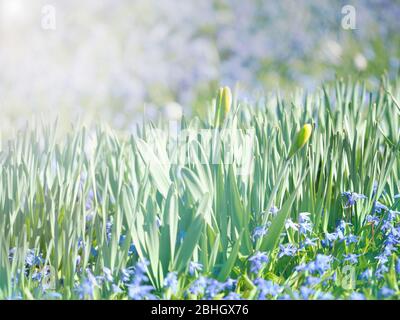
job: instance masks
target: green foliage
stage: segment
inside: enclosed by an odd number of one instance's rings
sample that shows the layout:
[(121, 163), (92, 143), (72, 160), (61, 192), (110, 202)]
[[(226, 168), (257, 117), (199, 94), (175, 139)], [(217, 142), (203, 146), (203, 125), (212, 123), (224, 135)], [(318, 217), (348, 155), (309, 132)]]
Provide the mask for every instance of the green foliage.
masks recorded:
[[(332, 231), (339, 219), (352, 222), (359, 235), (366, 235), (365, 218), (372, 209), (374, 201), (385, 194), (389, 200), (399, 192), (400, 148), (399, 87), (384, 80), (380, 92), (368, 94), (362, 84), (339, 81), (332, 87), (325, 87), (314, 95), (297, 95), (289, 102), (280, 99), (256, 106), (235, 102), (217, 130), (213, 130), (216, 110), (210, 110), (207, 120), (182, 119), (182, 129), (188, 134), (179, 144), (148, 122), (129, 138), (117, 136), (107, 129), (98, 129), (93, 135), (84, 129), (74, 130), (60, 142), (56, 139), (55, 128), (46, 127), (27, 130), (2, 147), (0, 158), (0, 298), (10, 297), (16, 289), (28, 298), (30, 294), (39, 297), (30, 279), (12, 283), (16, 270), (24, 268), (27, 249), (43, 254), (43, 265), (54, 269), (55, 290), (62, 292), (63, 298), (75, 298), (74, 288), (82, 275), (77, 267), (76, 258), (80, 257), (80, 271), (89, 267), (98, 274), (107, 266), (115, 275), (142, 258), (149, 261), (148, 276), (155, 289), (161, 290), (165, 276), (171, 271), (186, 274), (190, 260), (204, 265), (204, 272), (221, 280), (241, 277), (246, 259), (259, 250), (265, 251), (273, 260), (287, 217), (297, 218), (299, 212), (309, 212), (315, 233)], [(366, 194), (370, 200), (362, 202), (351, 208), (344, 208), (341, 193), (348, 190)], [(289, 151), (298, 131), (306, 123), (312, 123), (314, 128), (307, 144), (302, 141), (293, 153)], [(253, 228), (271, 223), (267, 233), (256, 242), (253, 238)], [(131, 241), (137, 252), (134, 256), (127, 254)], [(272, 206), (281, 208), (275, 217), (271, 213)], [(11, 248), (17, 248), (12, 260), (8, 256)], [(124, 244), (120, 244), (120, 236), (126, 236)], [(92, 247), (98, 252), (97, 257), (91, 254)]]

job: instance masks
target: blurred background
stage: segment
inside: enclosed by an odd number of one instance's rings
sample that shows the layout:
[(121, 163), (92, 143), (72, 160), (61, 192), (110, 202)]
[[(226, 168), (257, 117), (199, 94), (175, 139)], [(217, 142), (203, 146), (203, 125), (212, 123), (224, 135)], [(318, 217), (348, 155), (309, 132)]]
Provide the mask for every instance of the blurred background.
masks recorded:
[[(98, 0), (42, 1), (38, 0), (0, 0), (0, 125), (3, 131), (24, 126), (30, 116), (58, 117), (61, 123), (72, 123), (77, 117), (105, 121), (116, 128), (129, 129), (145, 112), (148, 117), (160, 113), (171, 120), (182, 114), (203, 114), (207, 103), (221, 84), (236, 87), (241, 98), (250, 100), (279, 89), (284, 93), (298, 87), (313, 91), (324, 81), (332, 81), (337, 77), (350, 76), (354, 79), (366, 79), (369, 86), (374, 86), (385, 71), (393, 78), (399, 70), (400, 44), (400, 0), (351, 0), (344, 1), (322, 0), (315, 1), (303, 0)], [(343, 19), (351, 18), (342, 8), (349, 4), (355, 8), (355, 28), (343, 28)]]

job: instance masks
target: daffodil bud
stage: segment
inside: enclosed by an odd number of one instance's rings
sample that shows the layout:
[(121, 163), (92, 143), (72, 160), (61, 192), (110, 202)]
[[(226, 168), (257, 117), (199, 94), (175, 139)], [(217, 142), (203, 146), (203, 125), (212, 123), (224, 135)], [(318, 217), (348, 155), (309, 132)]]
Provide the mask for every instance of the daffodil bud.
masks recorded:
[(297, 152), (306, 144), (310, 137), (312, 132), (312, 128), (311, 124), (305, 124), (297, 134), (295, 138), (294, 143), (292, 143), (288, 158), (290, 158)]
[(221, 121), (223, 121), (226, 117), (226, 116), (229, 112), (231, 108), (232, 100), (232, 96), (231, 91), (229, 87), (225, 86), (223, 89), (222, 94), (222, 104)]

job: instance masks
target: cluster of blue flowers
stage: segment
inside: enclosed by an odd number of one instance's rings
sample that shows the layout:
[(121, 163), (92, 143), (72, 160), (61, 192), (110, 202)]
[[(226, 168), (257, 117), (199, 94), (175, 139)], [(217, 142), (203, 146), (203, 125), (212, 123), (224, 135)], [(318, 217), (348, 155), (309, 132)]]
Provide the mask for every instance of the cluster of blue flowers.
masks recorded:
[[(353, 228), (352, 224), (343, 220), (339, 221), (334, 231), (325, 233), (322, 239), (315, 233), (313, 224), (310, 217), (310, 213), (301, 212), (296, 222), (289, 218), (285, 224), (287, 234), (298, 233), (299, 244), (290, 242), (280, 244), (275, 259), (265, 252), (257, 251), (247, 258), (250, 278), (246, 281), (252, 282), (256, 295), (252, 298), (263, 299), (335, 299), (328, 285), (334, 285), (337, 281), (339, 267), (345, 265), (357, 267), (363, 254), (359, 252), (353, 252), (358, 248), (349, 246), (360, 242), (360, 237), (353, 234)], [(199, 262), (191, 261), (188, 267), (188, 273), (193, 279), (184, 291), (179, 292), (181, 287), (177, 272), (169, 272), (164, 279), (163, 290), (174, 295), (183, 294), (188, 298), (214, 299), (218, 297), (224, 299), (241, 299), (246, 297), (240, 287), (240, 279), (228, 279), (224, 282), (202, 275), (203, 267)], [(375, 201), (372, 212), (365, 219), (366, 223), (379, 229), (383, 244), (381, 253), (376, 256), (377, 264), (375, 272), (368, 268), (359, 274), (360, 281), (368, 281), (374, 276), (379, 280), (389, 271), (388, 262), (400, 241), (399, 237), (400, 231), (399, 227), (395, 226), (398, 212), (391, 210), (380, 202)], [(113, 284), (115, 293), (122, 293), (124, 286), (128, 289), (128, 296), (133, 299), (152, 299), (156, 298), (154, 286), (148, 284), (149, 280), (146, 275), (147, 262), (139, 262), (135, 268), (125, 269), (121, 271), (121, 280), (124, 285), (120, 287)], [(314, 259), (294, 265), (292, 271), (302, 276), (298, 290), (263, 278), (266, 267), (285, 257), (291, 259), (304, 257), (315, 252)], [(364, 195), (352, 192), (343, 192), (343, 196), (346, 200), (344, 208), (351, 208), (360, 200), (368, 199)], [(269, 220), (265, 225), (259, 226), (254, 229), (252, 236), (254, 242), (266, 235), (270, 224)], [(396, 292), (385, 284), (379, 291), (379, 297), (384, 298), (393, 296)], [(321, 252), (328, 252), (341, 243), (347, 250), (338, 256)], [(348, 299), (361, 300), (366, 298), (362, 292), (356, 291), (349, 291)], [(87, 276), (92, 285), (88, 286), (87, 281), (82, 283), (91, 294), (97, 282), (93, 281), (93, 277)], [(104, 269), (104, 277), (109, 282), (114, 281), (109, 269)], [(396, 272), (400, 274), (400, 259), (398, 258), (395, 267)], [(270, 211), (272, 217), (278, 213), (278, 208)], [(334, 269), (333, 263), (337, 265)]]
[[(333, 231), (320, 234), (316, 233), (309, 213), (305, 212), (300, 213), (297, 220), (287, 219), (285, 226), (286, 232), (281, 235), (281, 242), (276, 250), (272, 252), (255, 251), (243, 261), (246, 268), (236, 275), (235, 279), (229, 278), (224, 281), (218, 281), (213, 274), (205, 274), (203, 265), (196, 261), (191, 261), (188, 266), (188, 273), (179, 275), (173, 271), (166, 274), (160, 288), (156, 290), (148, 276), (148, 261), (139, 259), (135, 247), (131, 243), (128, 254), (132, 257), (132, 265), (115, 271), (105, 265), (99, 275), (94, 275), (94, 263), (97, 257), (97, 249), (92, 247), (88, 266), (83, 271), (81, 264), (81, 253), (86, 244), (82, 237), (78, 242), (78, 255), (76, 261), (76, 272), (80, 280), (76, 283), (74, 292), (81, 299), (94, 299), (102, 296), (104, 292), (118, 296), (134, 299), (166, 299), (183, 297), (193, 299), (224, 299), (233, 300), (250, 298), (255, 299), (335, 299), (332, 289), (340, 285), (340, 279), (343, 275), (344, 266), (352, 268), (356, 271), (358, 281), (344, 296), (349, 299), (362, 300), (368, 297), (368, 282), (377, 284), (376, 297), (384, 299), (398, 295), (397, 290), (386, 279), (392, 270), (400, 278), (400, 259), (397, 252), (400, 240), (399, 212), (375, 200), (370, 214), (366, 215), (363, 230), (371, 233), (355, 235), (354, 226), (345, 220), (340, 220)], [(52, 272), (42, 253), (29, 248), (25, 253), (25, 268), (17, 272), (13, 279), (14, 285), (23, 277), (30, 278), (45, 299), (62, 299), (62, 294), (55, 291), (55, 284), (52, 280)], [(345, 209), (352, 208), (360, 199), (367, 199), (361, 194), (345, 191)], [(270, 221), (263, 227), (256, 227), (253, 233), (254, 244), (267, 233)], [(375, 241), (375, 249), (366, 252), (361, 245), (366, 241), (365, 237), (370, 241)], [(106, 223), (106, 234), (109, 242), (112, 235), (112, 220)], [(10, 248), (8, 257), (11, 261), (17, 257), (17, 248)], [(288, 282), (281, 282), (283, 278), (296, 279), (297, 287), (291, 287)], [(120, 235), (119, 246), (125, 246), (127, 239), (126, 235)], [(17, 299), (22, 297), (21, 292), (13, 292), (9, 299)], [(278, 209), (274, 209), (271, 218), (278, 213)], [(63, 279), (59, 279), (59, 287), (63, 287)], [(279, 264), (284, 264), (284, 268), (278, 268)], [(275, 272), (276, 278), (270, 278)], [(395, 201), (400, 198), (397, 194)]]
[[(220, 295), (224, 298), (230, 300), (235, 297), (239, 297), (237, 293), (231, 292), (236, 288), (237, 281), (229, 278), (225, 282), (221, 282), (215, 279), (206, 277), (201, 275), (199, 278), (192, 282), (189, 288), (186, 293), (189, 298), (193, 296), (198, 297), (205, 299), (213, 299)], [(229, 292), (226, 295), (225, 292)]]
[(356, 235), (347, 232), (347, 228), (351, 226), (351, 224), (346, 222), (343, 220), (341, 220), (336, 228), (334, 232), (325, 234), (325, 237), (321, 242), (323, 246), (332, 248), (331, 247), (336, 243), (336, 241), (340, 242), (344, 242), (347, 245), (358, 242), (358, 238)]
[(256, 252), (254, 255), (249, 258), (250, 266), (250, 272), (256, 274), (258, 274), (269, 260), (266, 254), (261, 252)]

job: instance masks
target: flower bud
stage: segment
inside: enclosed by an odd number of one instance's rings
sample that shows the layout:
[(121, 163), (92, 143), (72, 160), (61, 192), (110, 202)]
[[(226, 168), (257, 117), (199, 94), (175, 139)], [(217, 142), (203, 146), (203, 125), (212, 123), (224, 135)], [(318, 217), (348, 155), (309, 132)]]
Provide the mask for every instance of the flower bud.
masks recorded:
[(312, 132), (312, 128), (311, 124), (305, 124), (297, 134), (295, 138), (294, 142), (291, 147), (288, 158), (290, 158), (297, 152), (306, 144), (310, 137)]
[(231, 91), (229, 87), (225, 86), (225, 87), (219, 89), (216, 100), (216, 107), (215, 122), (215, 126), (218, 127), (225, 119), (231, 108), (232, 100), (232, 96)]
[(223, 121), (226, 117), (226, 116), (229, 112), (231, 108), (232, 100), (232, 96), (231, 91), (229, 87), (225, 86), (223, 89), (222, 94), (222, 106), (221, 121)]

